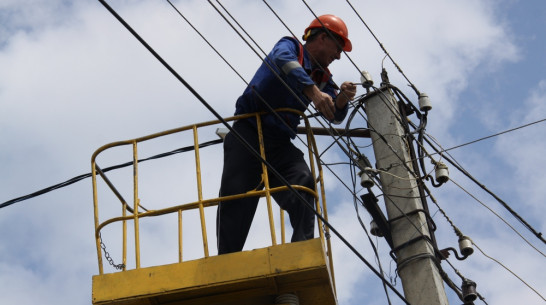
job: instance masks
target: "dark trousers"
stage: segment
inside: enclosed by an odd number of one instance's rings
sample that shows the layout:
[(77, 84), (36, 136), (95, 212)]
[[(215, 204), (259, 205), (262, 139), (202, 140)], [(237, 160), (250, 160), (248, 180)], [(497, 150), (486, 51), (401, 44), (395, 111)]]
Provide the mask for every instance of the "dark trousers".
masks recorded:
[[(262, 178), (262, 168), (260, 160), (247, 150), (232, 133), (228, 133), (224, 142), (224, 164), (220, 192), (220, 196), (242, 194), (255, 189), (259, 190), (263, 189)], [(227, 201), (219, 203), (217, 215), (217, 228), (218, 254), (236, 252), (242, 250), (248, 234), (260, 197), (248, 197), (242, 199)], [(302, 185), (314, 190), (314, 180), (301, 151), (293, 145), (289, 138), (279, 140), (266, 137), (264, 143), (267, 161), (292, 185)], [(293, 231), (291, 242), (310, 239), (314, 237), (314, 212), (298, 199), (294, 193), (289, 190), (272, 194), (272, 196), (281, 207), (288, 212)], [(260, 152), (256, 127), (246, 120), (241, 120), (234, 123), (233, 127), (256, 151)], [(270, 187), (285, 185), (268, 170)], [(307, 203), (314, 207), (314, 197), (306, 192), (299, 192)]]

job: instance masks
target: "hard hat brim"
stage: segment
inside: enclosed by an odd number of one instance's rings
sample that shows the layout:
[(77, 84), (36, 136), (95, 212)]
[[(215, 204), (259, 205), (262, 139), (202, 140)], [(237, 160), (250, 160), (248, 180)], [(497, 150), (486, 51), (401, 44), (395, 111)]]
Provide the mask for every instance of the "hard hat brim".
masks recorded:
[(351, 41), (347, 38), (344, 38), (343, 36), (344, 44), (343, 51), (348, 52), (352, 51), (352, 45)]

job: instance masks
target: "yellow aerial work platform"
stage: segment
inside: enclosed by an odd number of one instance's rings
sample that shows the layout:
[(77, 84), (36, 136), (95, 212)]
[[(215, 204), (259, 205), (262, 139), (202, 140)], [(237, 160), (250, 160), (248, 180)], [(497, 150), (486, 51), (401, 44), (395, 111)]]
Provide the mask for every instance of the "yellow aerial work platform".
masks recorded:
[[(288, 293), (297, 295), (301, 305), (336, 305), (336, 301), (330, 241), (324, 237), (328, 235), (328, 230), (318, 219), (319, 237), (311, 240), (292, 243), (285, 243), (284, 212), (280, 213), (281, 244), (277, 242), (272, 210), (271, 193), (288, 190), (285, 186), (270, 189), (265, 165), (263, 179), (264, 189), (233, 196), (206, 198), (203, 193), (200, 147), (198, 139), (199, 130), (219, 125), (219, 120), (179, 128), (131, 140), (112, 143), (99, 148), (92, 157), (93, 188), (95, 223), (95, 234), (100, 274), (93, 276), (92, 299), (93, 304), (147, 305), (158, 304), (210, 305), (215, 304), (275, 304), (276, 296)], [(151, 210), (144, 209), (139, 195), (138, 146), (142, 142), (184, 132), (191, 133), (195, 164), (197, 201)], [(267, 206), (271, 239), (270, 247), (221, 255), (209, 255), (204, 209), (216, 206), (218, 202), (231, 200), (245, 196), (264, 196)], [(178, 262), (146, 267), (140, 267), (140, 220), (146, 217), (160, 217), (169, 214), (178, 214)], [(97, 164), (96, 159), (101, 152), (119, 146), (132, 146), (132, 186), (133, 203), (131, 207), (111, 180)], [(182, 258), (182, 214), (191, 210), (198, 210), (204, 257), (185, 261)], [(308, 132), (306, 138), (312, 174), (317, 177), (314, 190), (299, 186), (291, 186), (297, 190), (311, 193), (315, 196), (316, 208), (327, 221), (327, 215), (321, 167), (317, 160), (316, 146), (309, 123), (304, 119)], [(100, 232), (113, 223), (122, 231), (122, 263), (118, 267), (122, 271), (105, 274), (103, 267), (103, 254), (113, 266), (113, 260), (107, 252)], [(121, 215), (99, 222), (99, 175), (121, 203)], [(127, 269), (127, 227), (129, 223), (133, 224), (135, 259), (135, 269)], [(260, 123), (260, 113), (225, 119), (229, 121), (254, 115)], [(262, 144), (263, 140), (259, 127), (258, 131)], [(260, 154), (265, 158), (262, 147)]]
[(122, 304), (126, 305), (167, 304), (274, 304), (275, 296), (284, 293), (294, 293), (298, 295), (300, 304), (336, 304), (329, 269), (321, 240), (317, 238), (312, 240), (263, 248), (254, 250), (209, 257), (180, 263), (131, 270), (115, 273), (93, 276), (93, 304)]

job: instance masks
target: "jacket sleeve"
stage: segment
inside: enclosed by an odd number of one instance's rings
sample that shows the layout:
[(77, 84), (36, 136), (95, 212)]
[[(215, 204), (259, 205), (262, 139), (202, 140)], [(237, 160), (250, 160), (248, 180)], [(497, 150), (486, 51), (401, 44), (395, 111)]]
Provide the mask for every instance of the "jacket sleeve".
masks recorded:
[(347, 103), (343, 109), (338, 109), (336, 105), (336, 110), (334, 114), (334, 118), (331, 122), (336, 125), (342, 123), (342, 122), (345, 118), (348, 112), (349, 103)]
[[(316, 85), (309, 75), (301, 65), (298, 60), (299, 46), (299, 42), (289, 37), (284, 37), (278, 42), (268, 56), (268, 60), (273, 63), (282, 76), (283, 79), (291, 88), (302, 96), (303, 89), (310, 85)], [(342, 109), (335, 108), (334, 119), (330, 121), (335, 124), (340, 124), (344, 119), (348, 111), (348, 104)], [(329, 94), (335, 102), (337, 95), (337, 87), (330, 78), (327, 85), (321, 90), (325, 93)]]
[(297, 92), (301, 93), (305, 87), (314, 84), (313, 80), (309, 76), (301, 65), (298, 60), (299, 47), (297, 42), (290, 38), (285, 37), (278, 42), (268, 56), (269, 61), (273, 63), (281, 72), (284, 81)]

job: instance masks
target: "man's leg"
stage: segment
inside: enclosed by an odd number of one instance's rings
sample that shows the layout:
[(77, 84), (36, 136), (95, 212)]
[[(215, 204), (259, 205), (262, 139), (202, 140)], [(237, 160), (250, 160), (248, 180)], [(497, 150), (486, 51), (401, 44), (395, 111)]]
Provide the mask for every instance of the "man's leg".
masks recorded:
[[(304, 203), (291, 191), (286, 191), (273, 194), (274, 199), (282, 208), (288, 212), (293, 230), (291, 242), (312, 239), (314, 236), (315, 213), (307, 206), (310, 205), (314, 210), (315, 204), (314, 198), (310, 193), (304, 192), (298, 192), (304, 199)], [(305, 186), (313, 190), (314, 188), (314, 179), (306, 162), (303, 157), (303, 153), (298, 149), (289, 141), (288, 143), (278, 147), (269, 149), (268, 159), (281, 175), (292, 185), (300, 185)], [(283, 185), (271, 172), (269, 175), (272, 186), (278, 186)]]
[[(254, 155), (247, 150), (234, 135), (229, 132), (225, 139), (224, 146), (224, 165), (221, 183), (220, 196), (226, 196), (246, 193), (251, 190), (257, 188), (261, 180), (261, 165)], [(218, 254), (222, 254), (241, 251), (246, 240), (257, 206), (259, 197), (248, 197), (248, 198), (226, 201), (219, 203), (217, 213), (217, 228)], [(242, 121), (234, 123), (234, 129), (242, 135), (251, 145), (257, 149), (256, 131), (248, 122)]]

